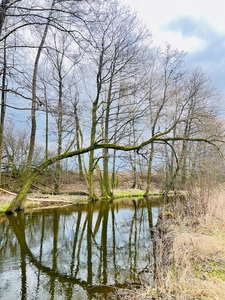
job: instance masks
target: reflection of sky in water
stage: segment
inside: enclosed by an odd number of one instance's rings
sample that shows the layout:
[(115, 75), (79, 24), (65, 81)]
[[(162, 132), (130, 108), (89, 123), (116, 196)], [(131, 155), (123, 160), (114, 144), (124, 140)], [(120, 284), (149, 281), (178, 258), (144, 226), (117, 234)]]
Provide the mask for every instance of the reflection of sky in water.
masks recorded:
[[(77, 299), (92, 299), (91, 292), (96, 288), (98, 292), (103, 293), (103, 287), (109, 285), (137, 282), (137, 274), (147, 267), (151, 267), (153, 260), (151, 234), (149, 227), (156, 224), (158, 212), (158, 207), (137, 207), (135, 211), (132, 207), (116, 209), (107, 204), (102, 208), (90, 210), (80, 208), (60, 213), (59, 210), (49, 211), (27, 215), (18, 222), (18, 218), (7, 225), (7, 221), (0, 224), (0, 229), (3, 234), (0, 251), (0, 272), (1, 276), (0, 287), (0, 299), (62, 299), (71, 299), (70, 297)], [(97, 293), (98, 297), (93, 299), (107, 299)]]

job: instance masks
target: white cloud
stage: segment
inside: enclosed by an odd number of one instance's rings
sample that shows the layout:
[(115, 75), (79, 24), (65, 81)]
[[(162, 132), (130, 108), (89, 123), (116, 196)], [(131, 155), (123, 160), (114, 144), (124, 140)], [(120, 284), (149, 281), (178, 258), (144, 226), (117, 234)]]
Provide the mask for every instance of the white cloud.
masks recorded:
[(181, 50), (189, 51), (194, 48), (197, 49), (201, 48), (203, 45), (201, 40), (183, 38), (175, 33), (174, 34), (167, 32), (165, 34), (164, 25), (179, 17), (190, 16), (197, 20), (205, 20), (218, 32), (225, 33), (224, 19), (225, 1), (221, 0), (208, 1), (202, 0), (188, 0), (190, 1), (182, 0), (160, 0), (156, 1), (142, 0), (120, 0), (124, 3), (137, 11), (139, 16), (144, 22), (148, 24), (150, 29), (155, 37), (155, 41), (162, 43), (168, 42), (176, 47)]
[(138, 12), (138, 16), (148, 25), (153, 35), (154, 44), (163, 46), (168, 43), (179, 50), (188, 51), (187, 60), (189, 67), (201, 66), (206, 73), (211, 77), (215, 86), (225, 91), (224, 83), (225, 69), (225, 24), (224, 20), (225, 0), (216, 0), (212, 1), (200, 0), (159, 0), (155, 1), (145, 0), (121, 0), (121, 2), (129, 6)]
[(154, 44), (158, 45), (162, 45), (166, 43), (166, 42), (170, 43), (173, 47), (181, 51), (183, 50), (186, 51), (190, 53), (203, 50), (206, 46), (206, 42), (200, 38), (199, 38), (195, 36), (184, 38), (180, 32), (175, 32), (165, 31), (155, 36), (153, 33), (153, 40)]

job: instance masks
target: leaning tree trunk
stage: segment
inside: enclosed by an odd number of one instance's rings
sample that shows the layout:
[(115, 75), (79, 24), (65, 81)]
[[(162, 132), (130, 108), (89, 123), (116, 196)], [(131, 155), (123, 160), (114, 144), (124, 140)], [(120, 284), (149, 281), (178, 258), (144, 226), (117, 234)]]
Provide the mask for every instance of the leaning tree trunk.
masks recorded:
[(39, 173), (38, 170), (36, 176), (33, 173), (33, 176), (31, 175), (24, 184), (20, 191), (13, 200), (8, 208), (5, 213), (8, 214), (13, 214), (14, 211), (19, 211), (24, 210), (24, 206), (26, 201), (27, 194), (29, 190), (30, 186), (34, 180), (38, 175)]
[(24, 209), (24, 206), (26, 199), (30, 186), (39, 174), (41, 174), (45, 168), (46, 169), (49, 166), (63, 159), (75, 156), (79, 154), (82, 154), (90, 152), (94, 148), (92, 147), (89, 147), (78, 150), (77, 150), (70, 152), (66, 152), (57, 156), (52, 157), (47, 160), (39, 166), (35, 168), (34, 168), (29, 177), (24, 183), (19, 192), (13, 200), (10, 205), (6, 211), (6, 214), (11, 214), (15, 211), (20, 211)]

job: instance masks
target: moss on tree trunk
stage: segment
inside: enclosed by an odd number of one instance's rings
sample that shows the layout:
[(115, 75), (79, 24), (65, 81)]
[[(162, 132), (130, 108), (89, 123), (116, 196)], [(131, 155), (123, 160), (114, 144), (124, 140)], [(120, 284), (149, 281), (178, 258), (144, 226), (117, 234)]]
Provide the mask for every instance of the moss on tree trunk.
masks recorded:
[(34, 176), (29, 177), (29, 178), (23, 186), (19, 192), (13, 200), (8, 208), (6, 212), (6, 214), (13, 214), (14, 211), (19, 211), (24, 210), (24, 206), (26, 199), (28, 191), (30, 187), (30, 186), (35, 178), (38, 174), (38, 171), (37, 174), (34, 178)]

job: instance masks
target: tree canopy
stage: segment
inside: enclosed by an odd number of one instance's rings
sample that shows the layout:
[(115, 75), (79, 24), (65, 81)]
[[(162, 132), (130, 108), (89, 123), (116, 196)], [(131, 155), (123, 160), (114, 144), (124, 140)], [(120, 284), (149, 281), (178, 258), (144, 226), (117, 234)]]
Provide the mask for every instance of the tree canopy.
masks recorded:
[[(0, 142), (1, 170), (17, 169), (23, 179), (20, 190), (9, 208), (6, 212), (23, 209), (25, 199), (32, 181), (49, 166), (55, 167), (55, 193), (59, 192), (61, 174), (63, 170), (63, 160), (77, 157), (77, 169), (80, 175), (86, 182), (90, 199), (96, 199), (93, 177), (96, 169), (101, 171), (100, 182), (102, 197), (111, 199), (115, 185), (116, 163), (125, 166), (135, 174), (138, 170), (146, 173), (147, 182), (146, 195), (151, 191), (151, 175), (155, 169), (165, 174), (165, 184), (169, 189), (184, 184), (189, 179), (200, 175), (206, 163), (213, 163), (223, 156), (224, 128), (223, 121), (222, 96), (212, 85), (210, 80), (200, 67), (193, 70), (188, 68), (185, 61), (186, 53), (174, 49), (168, 44), (164, 48), (152, 46), (152, 33), (138, 18), (136, 14), (116, 0), (45, 1), (5, 0), (0, 4), (1, 82), (1, 109)], [(26, 139), (20, 134), (11, 133), (15, 127), (26, 133)]]

